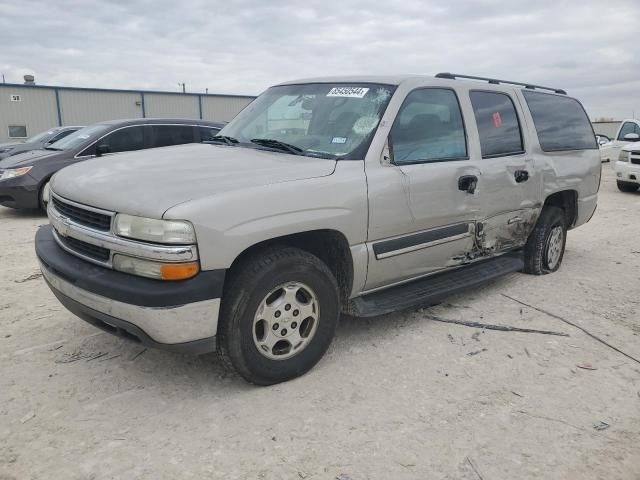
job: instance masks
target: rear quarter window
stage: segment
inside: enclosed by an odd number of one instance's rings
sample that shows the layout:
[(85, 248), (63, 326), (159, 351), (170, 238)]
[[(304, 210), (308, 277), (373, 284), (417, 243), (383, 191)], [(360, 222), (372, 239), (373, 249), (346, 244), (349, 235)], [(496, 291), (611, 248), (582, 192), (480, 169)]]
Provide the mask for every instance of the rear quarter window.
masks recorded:
[(581, 104), (575, 99), (559, 95), (554, 95), (537, 92), (523, 91), (524, 97), (531, 113), (542, 150), (547, 151), (579, 150), (594, 149), (598, 148), (593, 130), (587, 114)]

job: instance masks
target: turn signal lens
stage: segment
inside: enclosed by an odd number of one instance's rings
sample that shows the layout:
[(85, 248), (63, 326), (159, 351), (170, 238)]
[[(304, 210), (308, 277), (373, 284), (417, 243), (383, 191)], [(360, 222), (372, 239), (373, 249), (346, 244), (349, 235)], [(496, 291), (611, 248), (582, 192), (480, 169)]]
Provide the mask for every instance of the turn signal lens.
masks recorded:
[(199, 262), (175, 263), (164, 263), (117, 254), (113, 258), (112, 263), (115, 270), (135, 275), (162, 280), (182, 280), (190, 278), (199, 273)]
[(199, 271), (199, 266), (198, 262), (188, 262), (190, 263), (172, 264), (163, 264), (160, 268), (161, 275), (163, 280), (181, 280), (190, 278), (196, 275)]

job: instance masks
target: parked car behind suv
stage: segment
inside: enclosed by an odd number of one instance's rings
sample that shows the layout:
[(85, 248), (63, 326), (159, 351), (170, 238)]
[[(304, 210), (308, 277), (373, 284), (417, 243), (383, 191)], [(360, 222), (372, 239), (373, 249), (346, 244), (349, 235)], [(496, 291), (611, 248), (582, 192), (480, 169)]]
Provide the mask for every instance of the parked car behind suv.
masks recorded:
[(121, 155), (107, 163), (93, 160), (64, 169), (51, 179), (50, 225), (40, 228), (35, 241), (42, 272), (53, 292), (69, 310), (102, 329), (150, 346), (197, 353), (218, 350), (224, 363), (255, 384), (272, 384), (304, 374), (320, 360), (332, 340), (341, 311), (360, 316), (374, 316), (405, 308), (436, 303), (447, 296), (510, 272), (521, 271), (537, 275), (555, 272), (562, 262), (567, 231), (588, 222), (595, 211), (602, 167), (593, 129), (581, 104), (563, 91), (490, 79), (463, 80), (461, 75), (439, 74), (436, 78), (423, 76), (324, 78), (280, 84), (269, 89), (250, 104), (208, 144), (183, 146)]
[(52, 144), (74, 132), (82, 128), (81, 126), (66, 126), (64, 127), (56, 127), (40, 133), (30, 138), (23, 142), (15, 143), (8, 143), (0, 144), (0, 160), (1, 160), (7, 157), (32, 150), (42, 149)]
[(29, 151), (0, 161), (0, 205), (15, 208), (37, 208), (43, 205), (43, 193), (51, 176), (59, 170), (72, 164), (89, 159), (123, 152), (190, 143), (196, 143), (209, 140), (215, 136), (223, 124), (199, 120), (167, 119), (148, 119), (143, 119), (107, 121), (82, 128), (61, 140), (42, 149)]
[(621, 123), (608, 151), (608, 157), (610, 161), (615, 162), (619, 157), (622, 148), (630, 143), (636, 142), (640, 140), (640, 120), (634, 119), (624, 119)]
[(618, 189), (623, 192), (631, 193), (637, 191), (640, 186), (640, 141), (636, 142), (630, 143), (622, 147), (618, 159), (613, 166), (616, 175)]

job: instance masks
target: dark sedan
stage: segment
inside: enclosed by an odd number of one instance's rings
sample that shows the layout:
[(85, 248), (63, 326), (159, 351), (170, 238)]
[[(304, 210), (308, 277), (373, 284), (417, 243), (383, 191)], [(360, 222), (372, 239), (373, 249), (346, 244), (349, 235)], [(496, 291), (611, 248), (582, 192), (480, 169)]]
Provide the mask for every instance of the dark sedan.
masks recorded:
[(20, 209), (38, 208), (42, 206), (42, 193), (51, 176), (59, 170), (69, 165), (91, 158), (123, 152), (190, 143), (197, 143), (210, 140), (222, 128), (223, 124), (199, 120), (169, 119), (137, 119), (108, 121), (85, 127), (44, 148), (23, 153), (0, 160), (0, 205)]
[(81, 126), (67, 126), (63, 127), (55, 127), (31, 137), (24, 142), (14, 143), (6, 143), (0, 144), (0, 160), (15, 155), (32, 150), (42, 149), (60, 140), (83, 127)]

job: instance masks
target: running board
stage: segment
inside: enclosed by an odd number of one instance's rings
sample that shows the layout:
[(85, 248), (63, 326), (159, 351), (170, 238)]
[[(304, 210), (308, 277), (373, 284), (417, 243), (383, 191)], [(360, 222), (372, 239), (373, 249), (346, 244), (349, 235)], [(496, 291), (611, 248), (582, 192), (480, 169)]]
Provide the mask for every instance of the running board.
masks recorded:
[(431, 275), (421, 279), (351, 299), (350, 311), (352, 315), (363, 317), (371, 317), (422, 305), (433, 305), (439, 303), (445, 298), (482, 284), (507, 274), (520, 271), (525, 267), (520, 254), (509, 254), (482, 261), (448, 271)]

